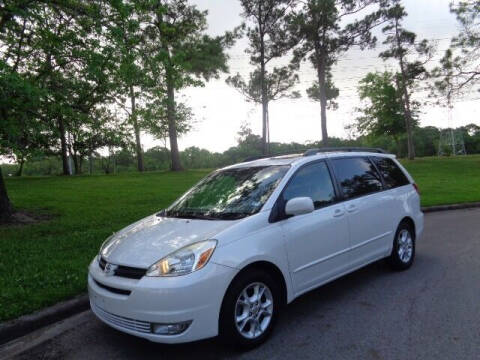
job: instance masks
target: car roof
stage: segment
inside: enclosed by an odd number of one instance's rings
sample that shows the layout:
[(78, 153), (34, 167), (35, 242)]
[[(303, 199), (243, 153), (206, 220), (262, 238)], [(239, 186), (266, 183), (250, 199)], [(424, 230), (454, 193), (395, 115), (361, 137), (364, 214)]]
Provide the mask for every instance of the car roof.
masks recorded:
[(391, 154), (367, 151), (345, 151), (343, 150), (322, 152), (306, 156), (303, 154), (293, 154), (256, 159), (239, 163), (224, 168), (221, 170), (238, 168), (259, 167), (269, 166), (294, 165), (299, 165), (320, 159), (344, 157), (361, 156), (377, 156), (382, 157), (395, 158), (395, 155)]

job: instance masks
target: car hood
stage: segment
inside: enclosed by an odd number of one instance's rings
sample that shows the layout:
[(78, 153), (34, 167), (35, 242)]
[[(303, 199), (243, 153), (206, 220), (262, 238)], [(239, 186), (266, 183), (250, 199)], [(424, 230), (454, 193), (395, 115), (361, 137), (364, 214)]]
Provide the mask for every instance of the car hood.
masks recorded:
[(108, 246), (103, 249), (102, 256), (109, 262), (120, 265), (143, 268), (147, 268), (157, 261), (164, 257), (181, 248), (196, 242), (214, 238), (215, 235), (238, 222), (239, 220), (230, 221), (216, 220), (208, 220), (186, 219), (162, 217), (156, 215), (152, 215), (137, 222), (114, 234)]

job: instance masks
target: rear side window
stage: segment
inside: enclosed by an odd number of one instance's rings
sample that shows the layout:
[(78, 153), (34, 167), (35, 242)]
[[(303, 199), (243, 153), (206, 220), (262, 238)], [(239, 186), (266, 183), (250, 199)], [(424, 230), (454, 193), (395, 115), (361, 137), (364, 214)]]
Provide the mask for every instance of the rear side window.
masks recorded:
[(314, 203), (316, 209), (332, 203), (335, 201), (335, 192), (328, 168), (324, 162), (317, 162), (303, 167), (297, 171), (285, 189), (283, 195), (284, 200), (287, 201), (296, 197), (310, 197)]
[(352, 198), (379, 191), (383, 189), (380, 176), (372, 163), (367, 158), (340, 158), (332, 161), (335, 170), (335, 174), (341, 186), (343, 193), (346, 198)]
[(378, 157), (373, 157), (372, 159), (376, 165), (383, 177), (385, 185), (388, 189), (398, 187), (409, 184), (409, 180), (403, 172), (392, 159), (388, 158)]

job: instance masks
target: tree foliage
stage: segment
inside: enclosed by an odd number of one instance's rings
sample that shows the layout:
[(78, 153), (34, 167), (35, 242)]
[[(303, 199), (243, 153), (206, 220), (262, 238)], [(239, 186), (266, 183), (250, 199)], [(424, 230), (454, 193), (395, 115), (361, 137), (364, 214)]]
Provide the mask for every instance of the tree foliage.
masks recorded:
[(460, 25), (461, 30), (457, 36), (452, 39), (450, 52), (455, 53), (451, 58), (452, 70), (452, 75), (455, 79), (456, 83), (453, 87), (457, 90), (463, 90), (464, 86), (468, 88), (477, 85), (480, 80), (480, 0), (473, 0), (452, 2), (450, 8), (451, 12), (455, 14)]
[(148, 9), (146, 25), (144, 29), (146, 40), (145, 52), (149, 54), (146, 66), (150, 82), (148, 90), (154, 98), (163, 99), (162, 104), (165, 110), (171, 154), (171, 169), (177, 171), (182, 169), (178, 147), (177, 120), (186, 118), (178, 115), (178, 104), (176, 97), (178, 91), (189, 86), (204, 86), (204, 82), (214, 78), (218, 78), (220, 73), (227, 71), (227, 57), (225, 50), (233, 44), (235, 37), (235, 33), (227, 33), (223, 36), (211, 37), (206, 35), (207, 23), (207, 12), (198, 10), (196, 6), (191, 5), (186, 0), (145, 1), (144, 6)]
[(146, 20), (145, 8), (139, 1), (126, 0), (124, 1), (114, 1), (109, 12), (109, 21), (107, 25), (107, 37), (110, 42), (115, 45), (115, 56), (118, 65), (115, 70), (116, 70), (114, 81), (117, 85), (117, 96), (116, 103), (125, 112), (126, 118), (126, 122), (133, 130), (135, 141), (135, 148), (137, 160), (137, 167), (138, 171), (144, 171), (143, 152), (141, 141), (142, 122), (139, 114), (142, 109), (144, 89), (146, 85), (147, 79), (145, 72), (146, 58), (147, 54), (145, 50), (145, 38), (142, 29), (142, 23)]
[(282, 98), (296, 98), (300, 96), (299, 92), (293, 90), (299, 79), (297, 72), (299, 65), (291, 63), (283, 65), (269, 66), (273, 60), (284, 57), (294, 44), (288, 34), (286, 21), (287, 15), (296, 1), (290, 0), (240, 0), (244, 11), (242, 15), (247, 23), (246, 30), (246, 35), (249, 41), (249, 46), (245, 52), (250, 55), (250, 63), (255, 67), (246, 81), (240, 74), (227, 78), (227, 83), (237, 89), (247, 100), (262, 105), (262, 147), (264, 155), (269, 152), (269, 103)]
[(387, 1), (379, 0), (306, 0), (290, 17), (290, 31), (298, 46), (295, 51), (295, 63), (309, 59), (316, 72), (317, 80), (309, 90), (308, 95), (315, 100), (320, 101), (321, 113), (322, 140), (324, 145), (328, 145), (327, 116), (326, 111), (330, 104), (339, 94), (339, 90), (335, 88), (332, 79), (332, 68), (337, 62), (340, 56), (353, 47), (357, 46), (362, 49), (374, 47), (376, 43), (376, 39), (372, 34), (371, 30), (383, 21), (381, 7), (386, 6)]
[(434, 49), (426, 39), (418, 42), (416, 34), (404, 28), (402, 23), (407, 14), (404, 8), (401, 4), (401, 0), (391, 0), (391, 6), (385, 10), (385, 15), (387, 23), (382, 30), (386, 37), (383, 43), (388, 46), (387, 50), (380, 53), (380, 57), (385, 60), (390, 59), (394, 59), (398, 62), (399, 70), (399, 77), (397, 77), (397, 86), (401, 91), (404, 110), (405, 125), (408, 139), (408, 156), (412, 161), (415, 157), (415, 153), (413, 137), (414, 120), (413, 115), (411, 94), (412, 90), (421, 76), (427, 74), (425, 64), (430, 61), (433, 55)]
[[(401, 100), (402, 92), (397, 87), (399, 74), (394, 74), (390, 72), (384, 72), (382, 73), (369, 73), (361, 80), (358, 89), (360, 99), (363, 101), (362, 107), (356, 110), (361, 114), (356, 120), (353, 126), (356, 131), (361, 135), (373, 137), (390, 137), (397, 145), (397, 150), (400, 146), (400, 140), (406, 132), (404, 108)], [(417, 125), (418, 121), (414, 115), (414, 125)], [(414, 103), (416, 109), (418, 104)]]

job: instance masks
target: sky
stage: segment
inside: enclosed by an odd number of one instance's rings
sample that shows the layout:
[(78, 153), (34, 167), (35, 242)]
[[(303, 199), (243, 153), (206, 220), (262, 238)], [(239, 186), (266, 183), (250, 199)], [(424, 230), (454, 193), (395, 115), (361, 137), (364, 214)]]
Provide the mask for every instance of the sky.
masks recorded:
[[(225, 83), (226, 74), (219, 79), (211, 81), (201, 88), (192, 88), (182, 91), (183, 100), (192, 108), (196, 119), (193, 130), (179, 139), (180, 150), (193, 145), (213, 151), (221, 152), (236, 144), (237, 133), (242, 123), (248, 123), (256, 134), (261, 134), (261, 107), (245, 100), (240, 93)], [(357, 90), (358, 81), (369, 72), (395, 69), (393, 63), (385, 63), (377, 56), (383, 47), (381, 43), (383, 39), (381, 31), (377, 29), (378, 44), (376, 49), (365, 51), (354, 49), (345, 54), (333, 69), (334, 84), (340, 89), (339, 109), (327, 113), (329, 135), (344, 138), (354, 136), (344, 128), (353, 122), (356, 116), (355, 109), (361, 105), (358, 99)], [(272, 142), (296, 142), (317, 141), (321, 139), (320, 116), (320, 105), (307, 98), (305, 91), (315, 78), (314, 69), (306, 62), (300, 71), (300, 83), (297, 88), (302, 94), (302, 98), (294, 100), (286, 99), (271, 102), (269, 107), (270, 125), (270, 137)], [(404, 24), (405, 28), (417, 33), (418, 39), (435, 39), (437, 48), (436, 61), (442, 57), (444, 50), (448, 48), (450, 40), (459, 30), (457, 21), (449, 11), (450, 0), (403, 0), (408, 15)], [(191, 0), (198, 8), (208, 10), (208, 34), (219, 35), (226, 31), (231, 30), (242, 22), (241, 14), (242, 10), (238, 0)], [(474, 122), (480, 125), (478, 102), (463, 100), (455, 104), (450, 121), (444, 109), (433, 106), (425, 106), (420, 117), (420, 124), (424, 126), (431, 125), (439, 127), (460, 126)], [(247, 44), (246, 39), (241, 39), (228, 52), (230, 56), (229, 65), (231, 74), (241, 73), (245, 78), (252, 69), (245, 51)], [(143, 143), (146, 149), (161, 143), (144, 134)], [(417, 99), (424, 99), (426, 94), (420, 92), (413, 95)], [(480, 97), (480, 94), (469, 94), (468, 98)]]

